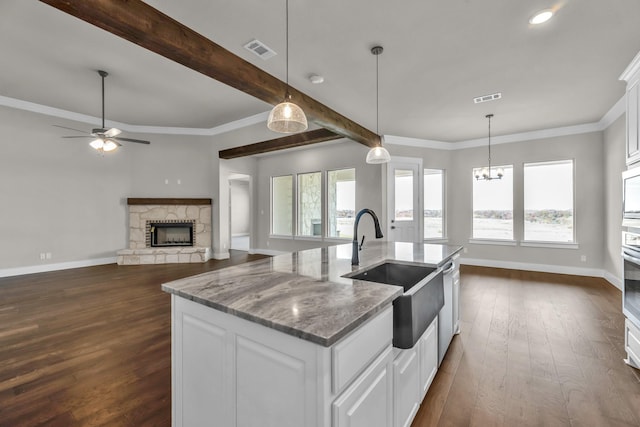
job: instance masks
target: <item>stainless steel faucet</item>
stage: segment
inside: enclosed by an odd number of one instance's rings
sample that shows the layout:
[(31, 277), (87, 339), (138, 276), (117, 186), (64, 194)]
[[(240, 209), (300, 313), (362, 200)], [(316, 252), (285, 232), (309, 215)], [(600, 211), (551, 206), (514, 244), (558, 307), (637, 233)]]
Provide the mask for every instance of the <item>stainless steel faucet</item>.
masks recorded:
[(359, 265), (359, 257), (358, 253), (361, 249), (364, 242), (365, 235), (363, 235), (361, 243), (359, 245), (357, 234), (358, 226), (361, 216), (366, 213), (370, 214), (373, 218), (375, 230), (375, 237), (380, 238), (384, 237), (380, 227), (379, 221), (375, 213), (370, 209), (366, 208), (359, 211), (356, 216), (354, 224), (353, 238), (352, 245), (352, 258), (351, 265)]

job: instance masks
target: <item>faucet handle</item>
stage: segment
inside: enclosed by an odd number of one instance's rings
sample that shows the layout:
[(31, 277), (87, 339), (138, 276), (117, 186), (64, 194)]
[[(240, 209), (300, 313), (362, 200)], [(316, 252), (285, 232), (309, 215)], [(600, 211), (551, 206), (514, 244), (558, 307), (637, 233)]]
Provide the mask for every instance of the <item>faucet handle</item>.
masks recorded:
[(365, 235), (363, 235), (359, 246), (359, 250), (361, 250), (364, 243), (365, 237)]

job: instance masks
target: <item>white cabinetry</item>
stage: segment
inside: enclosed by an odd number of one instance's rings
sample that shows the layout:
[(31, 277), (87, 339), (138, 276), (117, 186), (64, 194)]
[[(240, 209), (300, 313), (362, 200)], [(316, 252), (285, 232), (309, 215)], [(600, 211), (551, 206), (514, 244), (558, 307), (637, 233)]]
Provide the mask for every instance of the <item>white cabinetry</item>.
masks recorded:
[(389, 346), (366, 370), (333, 404), (333, 427), (387, 427), (391, 425), (393, 412), (392, 401), (393, 388), (391, 367), (392, 357), (392, 350)]
[(433, 322), (428, 328), (418, 342), (420, 349), (420, 384), (421, 388), (420, 399), (423, 399), (427, 392), (438, 370), (438, 318), (436, 317)]
[(172, 349), (173, 427), (208, 426), (224, 427), (231, 426), (324, 427), (391, 426), (393, 418), (393, 358), (392, 354), (393, 314), (391, 305), (331, 347), (324, 347), (176, 296), (172, 295)]
[(419, 344), (412, 348), (401, 351), (395, 359), (393, 363), (394, 395), (394, 412), (395, 416), (394, 427), (409, 427), (418, 410), (421, 401), (419, 368), (420, 370)]
[(631, 366), (640, 369), (640, 331), (632, 322), (625, 318), (625, 349), (627, 353), (627, 359), (624, 361)]
[(640, 52), (623, 73), (619, 79), (627, 81), (626, 98), (627, 141), (626, 148), (627, 164), (635, 163), (640, 160)]
[(394, 427), (409, 427), (415, 416), (424, 397), (436, 374), (438, 367), (438, 318), (436, 317), (419, 339), (414, 347), (409, 349), (393, 349), (396, 353), (393, 362), (393, 379)]

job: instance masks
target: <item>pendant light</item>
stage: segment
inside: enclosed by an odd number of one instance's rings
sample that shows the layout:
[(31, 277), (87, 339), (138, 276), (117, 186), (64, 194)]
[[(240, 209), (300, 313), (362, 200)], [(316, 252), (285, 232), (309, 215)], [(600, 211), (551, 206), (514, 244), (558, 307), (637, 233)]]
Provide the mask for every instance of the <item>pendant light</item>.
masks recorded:
[(492, 176), (491, 163), (491, 119), (493, 116), (493, 114), (489, 114), (485, 116), (488, 120), (488, 167), (482, 168), (478, 168), (474, 169), (474, 175), (477, 180), (488, 180), (500, 179), (504, 176), (504, 171), (501, 167), (496, 169), (496, 176)]
[[(382, 145), (383, 137), (380, 135), (380, 145), (370, 149), (366, 157), (366, 163), (371, 164), (377, 164), (388, 163), (390, 160), (390, 154)], [(371, 53), (376, 57), (376, 134), (379, 135), (379, 131), (378, 127), (379, 123), (379, 76), (378, 56), (383, 52), (383, 48), (380, 46), (376, 46), (371, 49)]]
[(289, 48), (288, 43), (288, 23), (289, 19), (288, 6), (288, 0), (286, 0), (286, 49), (285, 53), (286, 69), (286, 93), (283, 101), (275, 106), (271, 111), (268, 118), (267, 126), (270, 130), (281, 133), (294, 133), (303, 131), (307, 129), (308, 125), (306, 117), (302, 109), (291, 101), (291, 96), (289, 92), (288, 73), (288, 52)]

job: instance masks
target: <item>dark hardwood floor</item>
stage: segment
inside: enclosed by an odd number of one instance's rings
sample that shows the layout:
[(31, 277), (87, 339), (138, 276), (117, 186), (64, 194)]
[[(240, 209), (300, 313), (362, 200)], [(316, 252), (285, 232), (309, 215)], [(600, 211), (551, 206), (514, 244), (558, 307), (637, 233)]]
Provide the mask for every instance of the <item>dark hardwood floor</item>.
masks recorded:
[[(640, 374), (623, 364), (623, 322), (620, 292), (601, 279), (463, 266), (461, 296), (462, 334), (456, 336), (412, 427), (445, 426), (640, 426)], [(160, 283), (257, 258), (234, 253), (231, 260), (194, 264), (123, 267), (109, 265), (0, 279), (0, 426), (170, 426), (171, 398), (170, 359), (170, 296), (160, 290)]]
[(108, 265), (0, 279), (0, 426), (171, 426), (171, 329), (170, 296), (160, 290), (160, 283), (264, 257), (233, 251), (231, 259), (200, 264), (175, 264), (155, 266), (126, 266)]
[(413, 423), (412, 427), (446, 426), (640, 426), (640, 373), (624, 364), (623, 317), (621, 311), (621, 292), (603, 279), (551, 274), (463, 266), (461, 278), (461, 334), (455, 337), (430, 390)]

